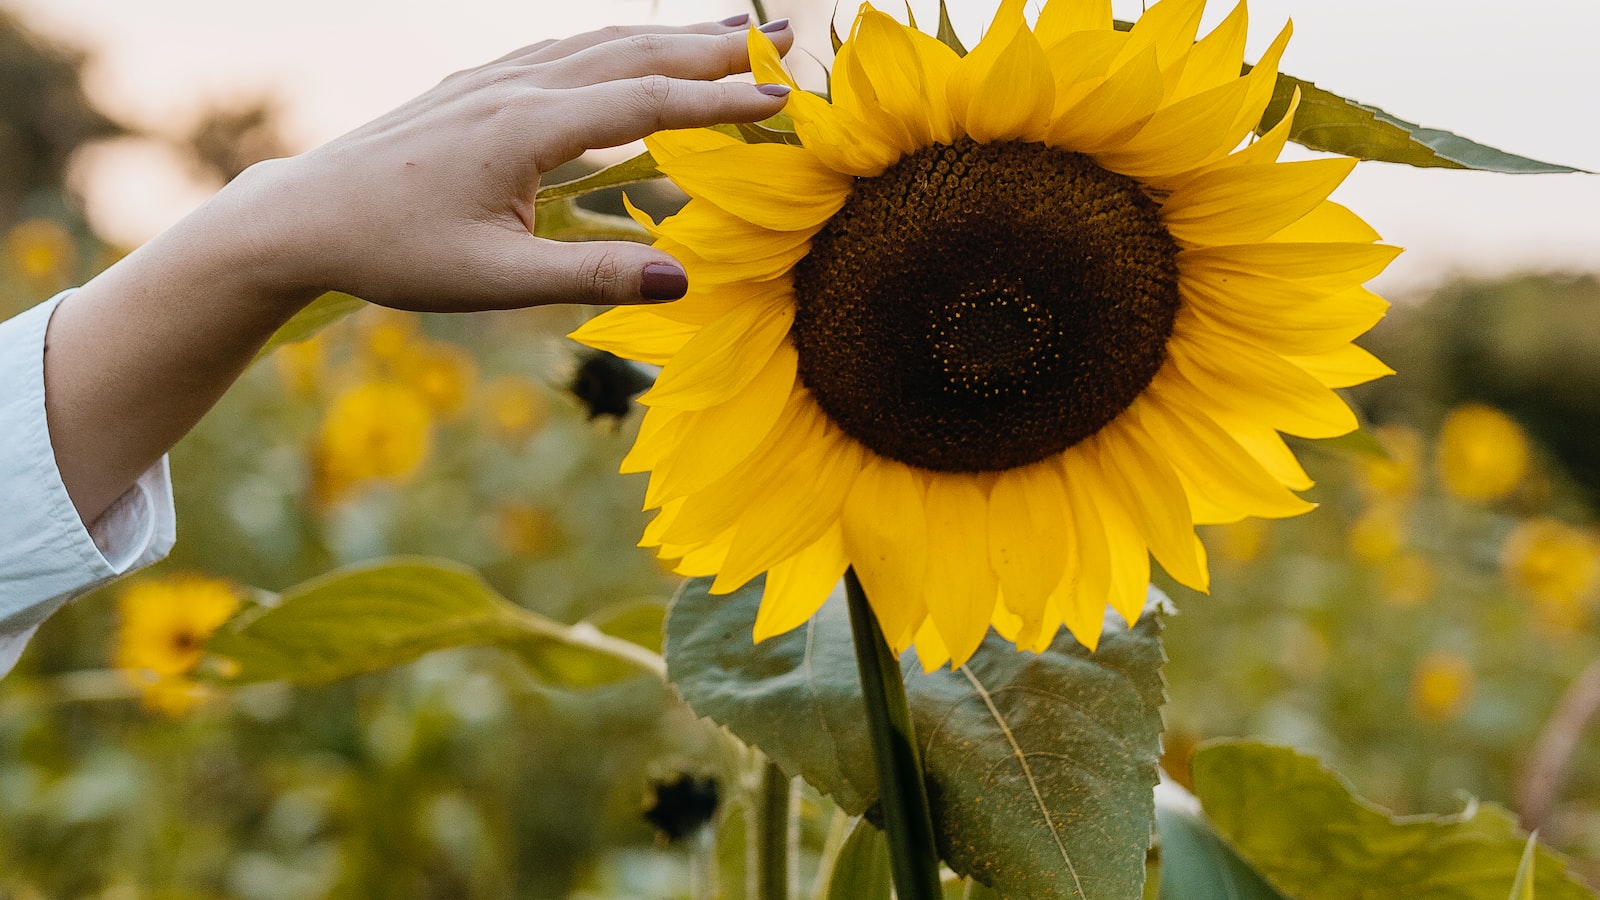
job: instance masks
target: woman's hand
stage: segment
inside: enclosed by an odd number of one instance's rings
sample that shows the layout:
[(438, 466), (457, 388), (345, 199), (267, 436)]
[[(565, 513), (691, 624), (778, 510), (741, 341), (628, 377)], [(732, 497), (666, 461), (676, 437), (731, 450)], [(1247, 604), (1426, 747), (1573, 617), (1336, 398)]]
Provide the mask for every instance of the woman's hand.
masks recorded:
[[(524, 48), (487, 65), (452, 75), (426, 94), (381, 118), (304, 155), (254, 166), (205, 205), (67, 298), (54, 313), (45, 339), (46, 414), (59, 471), (82, 520), (92, 522), (209, 409), (277, 327), (325, 290), (343, 290), (376, 303), (408, 309), (466, 311), (565, 302), (621, 304), (675, 299), (687, 288), (683, 270), (667, 255), (638, 243), (560, 243), (533, 237), (534, 197), (544, 173), (588, 149), (622, 144), (661, 129), (757, 120), (777, 112), (785, 103), (783, 90), (716, 80), (748, 69), (744, 20), (694, 26), (614, 28)], [(786, 23), (773, 23), (767, 33), (785, 50), (793, 40)]]
[[(749, 70), (744, 21), (684, 28), (618, 27), (524, 48), (486, 65), (451, 75), (431, 91), (361, 128), (297, 158), (266, 164), (250, 174), (250, 189), (288, 202), (264, 203), (274, 215), (261, 226), (274, 229), (265, 242), (294, 248), (276, 255), (286, 266), (279, 279), (316, 290), (338, 289), (384, 305), (423, 310), (458, 310), (517, 307), (556, 302), (619, 304), (675, 298), (683, 293), (684, 274), (669, 255), (634, 243), (561, 243), (532, 237), (535, 195), (543, 174), (589, 149), (619, 145), (663, 129), (759, 120), (783, 108), (786, 88), (716, 80)], [(785, 50), (793, 36), (784, 22), (771, 33)]]

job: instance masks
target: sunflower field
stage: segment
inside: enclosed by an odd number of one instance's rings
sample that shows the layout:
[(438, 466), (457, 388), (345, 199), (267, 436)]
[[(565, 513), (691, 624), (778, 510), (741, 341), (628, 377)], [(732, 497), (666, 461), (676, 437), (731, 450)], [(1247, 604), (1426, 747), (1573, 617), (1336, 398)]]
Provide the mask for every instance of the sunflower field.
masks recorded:
[[(565, 171), (535, 199), (539, 235), (647, 240), (685, 263), (691, 290), (682, 300), (597, 314), (563, 307), (451, 317), (397, 312), (330, 293), (291, 322), (171, 458), (181, 538), (170, 559), (62, 609), (0, 685), (0, 900), (422, 898), (1286, 900), (1596, 898), (1600, 879), (1600, 277), (1528, 273), (1382, 298), (1365, 286), (1401, 253), (1330, 194), (1361, 160), (1520, 174), (1574, 172), (1407, 123), (1278, 71), (1292, 27), (1246, 64), (1246, 4), (1201, 35), (1202, 0), (1162, 0), (1128, 23), (1099, 0), (999, 1), (981, 40), (867, 5), (835, 42), (826, 92), (804, 91), (761, 31), (748, 36), (755, 77), (795, 88), (784, 113), (758, 124), (655, 134), (633, 160)], [(12, 315), (114, 262), (57, 177), (1, 209), (0, 314)]]

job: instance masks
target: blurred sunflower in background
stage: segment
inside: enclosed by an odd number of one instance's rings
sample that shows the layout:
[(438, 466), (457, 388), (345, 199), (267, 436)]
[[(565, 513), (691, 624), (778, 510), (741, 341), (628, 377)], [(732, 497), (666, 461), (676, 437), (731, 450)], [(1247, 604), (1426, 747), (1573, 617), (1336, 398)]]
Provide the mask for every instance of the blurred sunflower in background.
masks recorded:
[[(613, 309), (573, 333), (584, 344), (663, 367), (624, 471), (651, 471), (645, 506), (661, 510), (642, 540), (689, 576), (716, 576), (713, 592), (728, 592), (767, 572), (756, 640), (797, 627), (816, 611), (848, 566), (854, 566), (894, 650), (915, 645), (925, 667), (966, 661), (992, 625), (1021, 648), (1043, 650), (1064, 624), (1088, 648), (1097, 645), (1107, 604), (1131, 623), (1145, 604), (1150, 554), (1179, 582), (1204, 591), (1209, 573), (1194, 525), (1296, 515), (1312, 507), (1293, 492), (1312, 486), (1279, 432), (1320, 439), (1350, 432), (1358, 422), (1334, 390), (1392, 371), (1350, 341), (1380, 320), (1388, 304), (1362, 287), (1398, 254), (1355, 214), (1326, 199), (1355, 166), (1348, 158), (1278, 163), (1298, 97), (1275, 126), (1245, 146), (1270, 103), (1288, 26), (1244, 76), (1245, 4), (1197, 43), (1204, 0), (1161, 0), (1127, 32), (1115, 30), (1108, 0), (1050, 0), (1030, 29), (1020, 0), (1004, 0), (984, 38), (968, 55), (864, 5), (833, 63), (830, 101), (796, 89), (787, 105), (798, 143), (744, 143), (711, 129), (659, 134), (647, 142), (660, 167), (691, 199), (661, 225), (634, 211), (660, 247), (687, 265), (691, 293), (671, 304)], [(766, 36), (752, 30), (749, 49), (757, 80), (793, 85)]]
[(183, 715), (206, 697), (206, 688), (188, 676), (200, 665), (206, 640), (240, 608), (239, 592), (227, 581), (200, 575), (178, 575), (139, 581), (123, 589), (117, 597), (119, 624), (114, 638), (113, 663), (138, 689), (144, 707), (171, 716)]

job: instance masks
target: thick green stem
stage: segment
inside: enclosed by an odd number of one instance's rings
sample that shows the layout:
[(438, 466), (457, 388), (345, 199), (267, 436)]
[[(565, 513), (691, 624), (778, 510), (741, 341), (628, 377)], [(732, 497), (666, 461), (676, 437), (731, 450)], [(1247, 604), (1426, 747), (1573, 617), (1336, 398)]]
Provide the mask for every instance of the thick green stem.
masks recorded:
[(789, 900), (789, 883), (790, 779), (775, 765), (769, 761), (764, 764), (757, 801), (760, 807), (758, 840), (759, 844), (759, 900)]
[(757, 20), (759, 24), (765, 24), (771, 20), (766, 10), (762, 0), (751, 0), (751, 4), (754, 10)]
[(894, 885), (899, 900), (937, 900), (942, 897), (939, 875), (939, 865), (920, 755), (912, 725), (898, 658), (890, 649), (873, 614), (861, 584), (852, 568), (846, 570), (845, 579), (856, 654), (862, 684)]

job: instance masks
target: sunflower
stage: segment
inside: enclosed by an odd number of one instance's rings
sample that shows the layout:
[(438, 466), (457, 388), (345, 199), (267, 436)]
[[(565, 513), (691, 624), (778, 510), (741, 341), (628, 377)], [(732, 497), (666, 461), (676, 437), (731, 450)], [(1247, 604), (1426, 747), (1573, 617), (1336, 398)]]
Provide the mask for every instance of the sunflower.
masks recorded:
[[(1246, 144), (1271, 99), (1289, 26), (1244, 76), (1245, 4), (1197, 42), (1204, 0), (1161, 0), (1127, 32), (1115, 29), (1108, 0), (1050, 0), (1030, 28), (1020, 0), (1004, 0), (984, 38), (968, 55), (864, 5), (832, 65), (831, 100), (795, 89), (787, 106), (798, 141), (745, 143), (714, 130), (664, 132), (646, 142), (660, 167), (691, 199), (660, 225), (633, 211), (660, 248), (686, 264), (691, 293), (668, 305), (612, 309), (573, 333), (585, 344), (663, 367), (624, 471), (651, 471), (645, 507), (661, 509), (642, 539), (686, 576), (715, 576), (713, 592), (730, 592), (766, 572), (756, 641), (804, 624), (852, 565), (894, 650), (914, 645), (927, 668), (968, 660), (991, 625), (1022, 649), (1043, 650), (1063, 625), (1092, 650), (1108, 605), (1131, 623), (1144, 607), (1151, 555), (1178, 582), (1205, 591), (1208, 567), (1194, 525), (1296, 515), (1313, 507), (1294, 493), (1312, 486), (1279, 432), (1314, 438), (1344, 435), (1358, 424), (1335, 390), (1392, 372), (1350, 341), (1380, 320), (1388, 304), (1361, 286), (1396, 256), (1360, 218), (1326, 197), (1352, 171), (1353, 159), (1278, 162), (1298, 97), (1278, 124)], [(766, 36), (752, 30), (749, 52), (757, 79), (793, 85)]]

